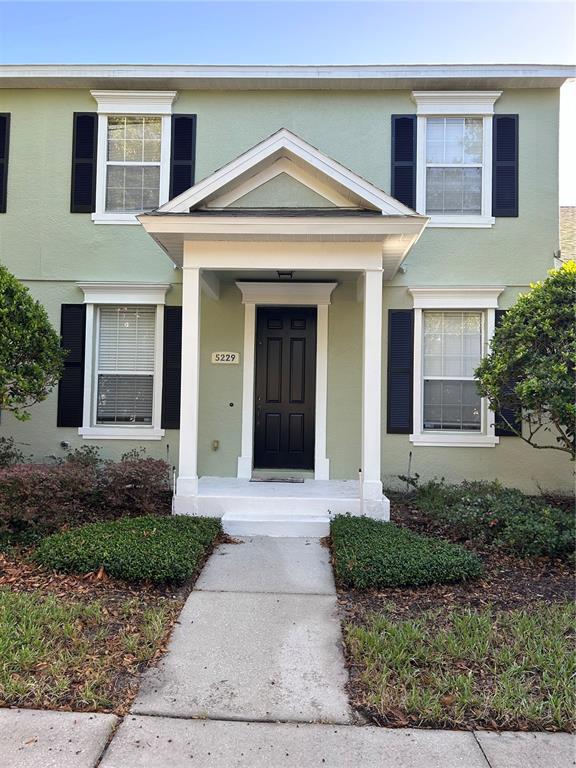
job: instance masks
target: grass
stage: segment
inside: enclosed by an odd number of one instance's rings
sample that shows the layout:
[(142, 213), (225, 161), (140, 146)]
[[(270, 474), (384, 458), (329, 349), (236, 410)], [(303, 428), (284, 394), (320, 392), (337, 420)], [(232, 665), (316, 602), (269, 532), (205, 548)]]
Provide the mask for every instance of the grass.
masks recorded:
[(176, 600), (159, 600), (154, 604), (135, 597), (117, 604), (102, 601), (78, 602), (38, 592), (19, 593), (0, 588), (0, 706), (12, 706), (57, 709), (124, 711), (135, 690), (138, 673), (154, 659), (162, 647), (168, 630), (176, 615), (179, 605)]
[(388, 522), (383, 522), (364, 517), (354, 517), (341, 515), (334, 518), (331, 524), (332, 551), (335, 575), (339, 585), (359, 589), (370, 589), (401, 586), (414, 586), (462, 581), (478, 578), (482, 574), (483, 568), (480, 558), (462, 547), (439, 539), (425, 536)]
[(181, 583), (189, 579), (197, 573), (220, 530), (220, 521), (211, 518), (176, 516), (163, 517), (153, 516), (144, 516), (87, 524), (63, 533), (54, 534), (42, 540), (33, 556), (36, 562), (43, 566), (62, 572), (79, 573), (95, 572), (102, 568), (108, 575), (133, 582), (149, 581), (156, 584)]
[(455, 609), (447, 613), (429, 611), (408, 620), (392, 620), (382, 613), (368, 614), (360, 625), (348, 623), (345, 627), (345, 636), (355, 678), (356, 705), (370, 714), (379, 724), (450, 728), (486, 727), (502, 729), (573, 730), (576, 725), (576, 697), (575, 606), (571, 603), (541, 606), (528, 610), (497, 612), (489, 608), (480, 610)]

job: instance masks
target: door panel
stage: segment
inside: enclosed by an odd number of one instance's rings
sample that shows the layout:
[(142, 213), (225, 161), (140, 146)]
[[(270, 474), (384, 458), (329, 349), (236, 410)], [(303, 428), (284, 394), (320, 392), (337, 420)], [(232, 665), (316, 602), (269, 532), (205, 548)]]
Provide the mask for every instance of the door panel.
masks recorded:
[(281, 468), (312, 469), (314, 465), (315, 391), (316, 344), (316, 308), (276, 307), (258, 308), (257, 316), (254, 447), (254, 467), (259, 468)]

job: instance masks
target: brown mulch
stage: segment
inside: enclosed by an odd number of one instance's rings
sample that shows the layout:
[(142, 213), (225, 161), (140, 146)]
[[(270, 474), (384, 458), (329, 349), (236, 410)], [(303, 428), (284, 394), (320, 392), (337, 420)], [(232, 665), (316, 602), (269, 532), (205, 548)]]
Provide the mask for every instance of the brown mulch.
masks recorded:
[[(467, 608), (484, 608), (490, 605), (499, 610), (508, 610), (526, 608), (535, 603), (563, 601), (573, 599), (575, 592), (574, 570), (567, 560), (552, 560), (548, 558), (516, 558), (501, 554), (497, 550), (479, 547), (469, 542), (465, 546), (481, 556), (485, 566), (485, 576), (478, 581), (410, 588), (406, 587), (367, 591), (339, 590), (338, 598), (344, 620), (359, 623), (366, 612), (384, 612), (389, 616), (401, 619), (415, 618), (423, 612), (432, 609), (444, 611), (454, 607)], [(399, 497), (392, 501), (391, 518), (395, 523), (421, 533), (458, 541), (448, 529), (432, 522), (426, 515), (413, 507), (407, 499)]]

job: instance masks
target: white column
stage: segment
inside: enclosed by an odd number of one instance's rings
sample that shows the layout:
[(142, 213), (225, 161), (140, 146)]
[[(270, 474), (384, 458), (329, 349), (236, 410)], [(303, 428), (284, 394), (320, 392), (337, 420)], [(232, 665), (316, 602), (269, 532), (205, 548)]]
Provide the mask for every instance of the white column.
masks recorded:
[(316, 402), (315, 425), (315, 459), (314, 476), (316, 480), (329, 480), (329, 461), (326, 454), (327, 448), (327, 403), (328, 381), (328, 304), (318, 304), (317, 309), (317, 344), (316, 367)]
[(364, 500), (382, 499), (381, 467), (381, 410), (382, 344), (382, 270), (366, 270), (364, 276), (363, 368), (362, 385), (362, 480), (361, 496)]
[(250, 479), (252, 475), (253, 461), (253, 429), (254, 407), (255, 340), (256, 307), (255, 303), (244, 303), (245, 314), (243, 360), (242, 421), (241, 455), (238, 459), (237, 478)]
[(175, 510), (184, 513), (194, 513), (196, 509), (195, 497), (198, 493), (198, 478), (197, 461), (198, 451), (200, 332), (200, 268), (184, 267), (182, 283), (182, 347), (181, 370), (181, 402), (179, 472)]

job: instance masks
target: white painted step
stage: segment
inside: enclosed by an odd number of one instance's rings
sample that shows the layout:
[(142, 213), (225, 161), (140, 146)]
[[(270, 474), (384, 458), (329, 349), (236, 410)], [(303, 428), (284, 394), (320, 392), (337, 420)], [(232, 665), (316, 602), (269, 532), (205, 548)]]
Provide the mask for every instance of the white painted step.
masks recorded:
[(329, 535), (330, 529), (330, 521), (328, 515), (262, 513), (228, 512), (222, 516), (222, 525), (224, 532), (232, 536), (265, 536), (288, 537), (323, 537)]

